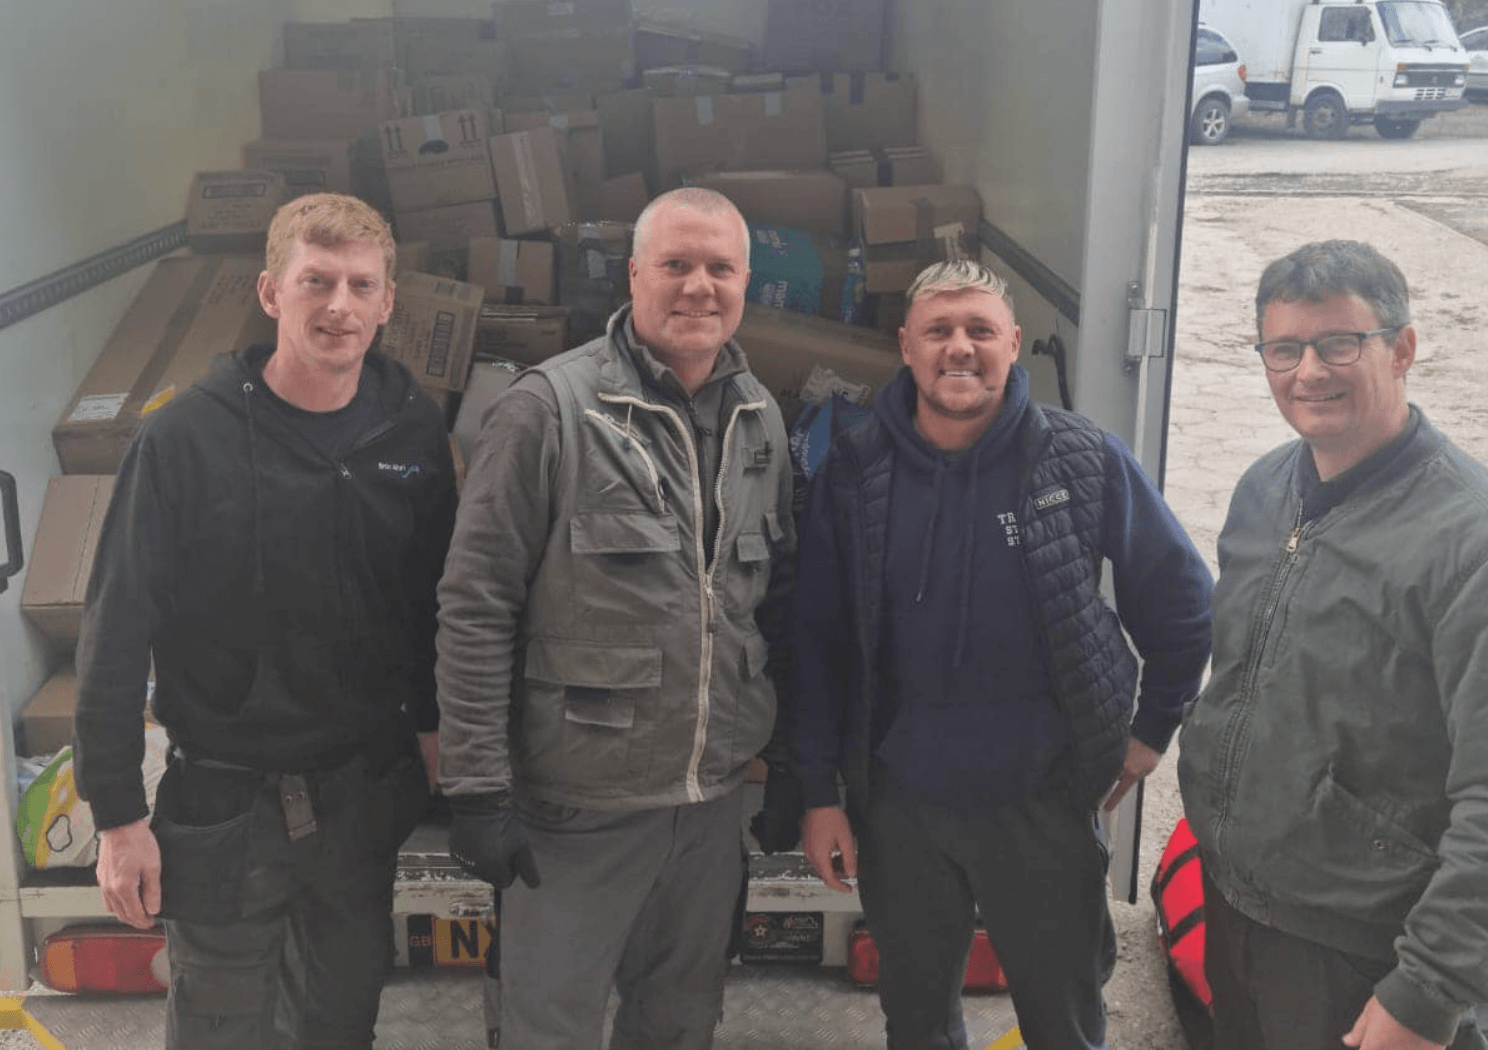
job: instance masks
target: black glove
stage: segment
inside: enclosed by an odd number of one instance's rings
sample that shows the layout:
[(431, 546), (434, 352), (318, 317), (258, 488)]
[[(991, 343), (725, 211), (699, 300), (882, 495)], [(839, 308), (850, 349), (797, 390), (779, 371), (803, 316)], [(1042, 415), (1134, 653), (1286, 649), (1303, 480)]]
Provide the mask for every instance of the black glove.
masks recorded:
[(500, 890), (510, 886), (519, 876), (528, 887), (536, 888), (540, 881), (534, 857), (528, 844), (524, 826), (508, 792), (501, 791), (484, 794), (449, 796), (452, 815), (449, 837), (449, 852), (464, 870)]
[(800, 839), (800, 824), (804, 811), (804, 802), (800, 781), (788, 766), (771, 764), (766, 778), (762, 809), (750, 819), (750, 830), (765, 854), (794, 850)]

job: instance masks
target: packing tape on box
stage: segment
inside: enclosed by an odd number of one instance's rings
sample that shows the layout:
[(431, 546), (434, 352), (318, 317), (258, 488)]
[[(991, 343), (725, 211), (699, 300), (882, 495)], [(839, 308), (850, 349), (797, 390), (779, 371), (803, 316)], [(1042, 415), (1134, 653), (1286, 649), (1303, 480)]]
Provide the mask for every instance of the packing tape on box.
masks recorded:
[(565, 113), (557, 113), (549, 115), (549, 124), (556, 129), (567, 131), (570, 125), (569, 116)]
[(519, 284), (516, 271), (520, 244), (514, 240), (501, 240), (499, 246), (499, 251), (497, 267), (497, 284), (504, 286), (511, 286)]
[(706, 95), (700, 95), (695, 97), (694, 105), (698, 123), (705, 126), (714, 123), (713, 97)]
[(424, 138), (417, 151), (421, 155), (425, 153), (425, 147), (431, 143), (445, 142), (445, 136), (439, 115), (426, 115), (419, 119), (423, 128)]
[(850, 90), (849, 95), (849, 103), (856, 106), (864, 104), (866, 88), (866, 75), (861, 70), (849, 73)]
[(876, 165), (876, 178), (878, 187), (885, 187), (894, 185), (893, 174), (893, 166), (892, 161), (885, 150), (880, 147), (872, 147), (869, 151)]
[(764, 106), (766, 117), (777, 117), (784, 111), (784, 93), (771, 91), (764, 94)]
[(540, 190), (532, 151), (530, 134), (524, 132), (519, 133), (514, 144), (514, 151), (518, 172), (518, 177), (523, 214), (528, 226), (544, 226), (540, 196)]

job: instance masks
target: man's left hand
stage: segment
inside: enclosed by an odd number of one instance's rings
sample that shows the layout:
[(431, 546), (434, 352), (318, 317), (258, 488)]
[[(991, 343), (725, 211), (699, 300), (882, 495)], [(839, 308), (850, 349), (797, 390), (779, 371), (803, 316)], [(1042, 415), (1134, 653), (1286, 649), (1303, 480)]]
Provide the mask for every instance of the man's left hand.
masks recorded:
[(1129, 740), (1128, 749), (1122, 770), (1103, 807), (1107, 811), (1114, 810), (1121, 800), (1134, 785), (1156, 769), (1161, 760), (1162, 755), (1134, 737)]
[(1444, 1050), (1445, 1044), (1434, 1043), (1404, 1027), (1380, 1004), (1377, 998), (1371, 997), (1365, 1005), (1353, 1027), (1342, 1039), (1343, 1045), (1361, 1050)]

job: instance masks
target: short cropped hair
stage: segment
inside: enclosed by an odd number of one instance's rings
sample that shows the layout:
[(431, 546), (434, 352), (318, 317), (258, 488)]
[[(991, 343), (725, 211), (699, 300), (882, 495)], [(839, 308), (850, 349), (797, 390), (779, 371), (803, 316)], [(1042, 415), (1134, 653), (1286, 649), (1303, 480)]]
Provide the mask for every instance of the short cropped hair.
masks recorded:
[(376, 244), (383, 254), (387, 280), (392, 281), (396, 265), (396, 250), (389, 225), (380, 213), (360, 199), (337, 193), (320, 193), (299, 197), (280, 207), (271, 221), (268, 233), (265, 262), (268, 273), (276, 281), (283, 276), (296, 243), (301, 242), (327, 248), (338, 248), (352, 243), (369, 242)]
[(1408, 284), (1400, 269), (1370, 244), (1351, 240), (1329, 240), (1306, 244), (1267, 266), (1260, 279), (1255, 301), (1256, 326), (1259, 335), (1266, 307), (1273, 302), (1322, 302), (1338, 296), (1354, 294), (1371, 307), (1381, 327), (1394, 328), (1410, 325)]
[(684, 187), (668, 191), (651, 200), (642, 211), (635, 222), (632, 240), (632, 258), (641, 258), (656, 213), (666, 207), (683, 208), (707, 215), (731, 214), (737, 218), (741, 231), (743, 255), (747, 266), (751, 247), (749, 229), (742, 215), (732, 201), (722, 193), (702, 187)]
[(923, 298), (939, 294), (969, 290), (978, 290), (1001, 296), (1011, 315), (1015, 315), (1014, 302), (1006, 280), (988, 266), (972, 259), (960, 259), (935, 263), (927, 267), (916, 276), (906, 293), (906, 308)]

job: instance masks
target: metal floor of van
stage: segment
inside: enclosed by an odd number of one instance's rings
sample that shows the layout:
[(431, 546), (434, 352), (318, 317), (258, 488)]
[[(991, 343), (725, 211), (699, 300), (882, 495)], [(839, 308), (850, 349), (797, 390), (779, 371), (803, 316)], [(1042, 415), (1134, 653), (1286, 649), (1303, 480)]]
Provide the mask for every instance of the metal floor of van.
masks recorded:
[[(716, 1050), (814, 1050), (825, 1047), (882, 1048), (885, 1044), (882, 1018), (874, 991), (855, 988), (840, 969), (778, 965), (735, 965), (726, 988), (724, 1016), (715, 1041)], [(396, 971), (384, 991), (375, 1047), (379, 1050), (486, 1050), (481, 994), (483, 976), (477, 971), (446, 970)], [(41, 995), (26, 998), (24, 1010), (66, 1050), (153, 1050), (164, 1046), (164, 996), (137, 998)], [(1005, 994), (967, 994), (965, 1010), (971, 1047), (1009, 1050), (1022, 1045), (1014, 1031), (1016, 1023), (1010, 998)]]

